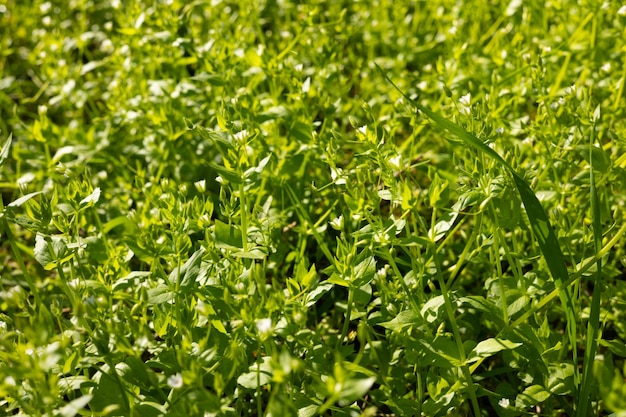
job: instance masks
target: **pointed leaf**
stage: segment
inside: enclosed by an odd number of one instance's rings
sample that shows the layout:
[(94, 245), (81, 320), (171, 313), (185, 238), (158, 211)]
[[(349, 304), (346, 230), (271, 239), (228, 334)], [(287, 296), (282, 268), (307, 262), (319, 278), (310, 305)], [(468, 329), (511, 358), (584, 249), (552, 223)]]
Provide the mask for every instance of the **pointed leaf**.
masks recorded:
[(204, 248), (201, 248), (193, 254), (180, 268), (176, 268), (170, 273), (169, 278), (170, 283), (180, 282), (180, 287), (183, 288), (191, 286), (196, 280), (200, 273), (202, 257), (205, 251)]
[(486, 358), (491, 356), (500, 351), (505, 350), (513, 349), (517, 347), (522, 345), (522, 343), (518, 343), (503, 339), (494, 338), (490, 338), (480, 342), (468, 355), (468, 362), (474, 362), (482, 358)]
[(215, 220), (215, 227), (214, 231), (216, 243), (216, 247), (224, 249), (233, 250), (242, 250), (242, 237), (241, 232), (236, 226), (232, 225), (228, 225), (224, 223), (219, 220)]
[(0, 151), (0, 166), (2, 166), (5, 162), (8, 157), (10, 149), (12, 142), (12, 134), (10, 134), (5, 143)]

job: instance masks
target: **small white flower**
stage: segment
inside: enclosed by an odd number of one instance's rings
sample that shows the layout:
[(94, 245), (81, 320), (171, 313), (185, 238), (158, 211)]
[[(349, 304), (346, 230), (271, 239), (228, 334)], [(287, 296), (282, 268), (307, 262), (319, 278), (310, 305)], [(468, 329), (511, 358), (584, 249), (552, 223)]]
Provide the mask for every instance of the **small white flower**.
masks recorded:
[(256, 321), (256, 326), (258, 331), (261, 335), (265, 335), (269, 334), (272, 330), (272, 322), (271, 318), (264, 318)]
[(244, 140), (249, 137), (249, 134), (247, 130), (245, 129), (243, 130), (241, 130), (241, 131), (234, 134), (234, 139), (239, 142), (243, 141)]
[(199, 193), (204, 193), (206, 190), (206, 180), (203, 179), (195, 182), (194, 185), (196, 189)]
[(36, 178), (34, 174), (30, 172), (27, 172), (18, 179), (17, 182), (18, 188), (21, 190), (26, 190), (28, 186), (28, 184), (32, 182)]
[(471, 112), (471, 94), (469, 93), (460, 98), (459, 101), (461, 105), (460, 111), (462, 115), (469, 116)]
[(603, 65), (602, 64), (601, 70), (606, 73), (608, 73), (610, 72), (612, 67), (610, 62), (608, 62)]
[(365, 136), (367, 133), (367, 126), (365, 125), (357, 128), (357, 132)]
[(342, 185), (346, 184), (346, 180), (343, 176), (343, 171), (341, 168), (335, 167), (331, 167), (331, 177), (335, 184), (338, 185)]
[(172, 375), (167, 379), (167, 383), (171, 388), (176, 389), (181, 388), (183, 385), (183, 379), (181, 374), (179, 373), (175, 373), (177, 374)]
[(199, 220), (200, 225), (204, 227), (208, 227), (211, 223), (211, 219), (209, 215), (205, 213), (205, 214), (202, 215)]
[(471, 105), (471, 93), (468, 93), (460, 98), (459, 101), (463, 106), (468, 107)]
[(80, 203), (81, 205), (85, 204), (86, 205), (90, 204), (94, 204), (98, 202), (101, 194), (101, 190), (100, 187), (96, 187), (92, 193), (83, 199)]
[(508, 408), (510, 405), (510, 400), (507, 398), (501, 398), (498, 403), (502, 408)]
[(61, 92), (63, 93), (62, 94), (66, 95), (66, 96), (70, 94), (74, 88), (75, 88), (76, 84), (75, 80), (71, 79), (62, 87)]
[(398, 154), (388, 159), (388, 162), (391, 166), (393, 168), (396, 170), (400, 170), (401, 168), (401, 162), (402, 160), (401, 155)]
[(100, 46), (100, 50), (104, 53), (109, 54), (113, 52), (114, 50), (114, 46), (111, 40), (107, 38), (103, 40)]
[(499, 127), (495, 129), (496, 134), (501, 135), (504, 133), (504, 129), (503, 127)]
[(387, 276), (387, 265), (385, 265), (385, 267), (380, 268), (376, 273), (377, 277), (381, 279), (385, 279)]
[(302, 92), (306, 94), (307, 93), (309, 92), (311, 84), (311, 78), (309, 77), (307, 77), (302, 86)]
[(626, 5), (622, 5), (618, 11), (617, 12), (618, 15), (622, 16), (626, 16)]
[(344, 220), (343, 215), (340, 215), (340, 216), (334, 219), (330, 222), (331, 227), (336, 230), (342, 230), (344, 225)]

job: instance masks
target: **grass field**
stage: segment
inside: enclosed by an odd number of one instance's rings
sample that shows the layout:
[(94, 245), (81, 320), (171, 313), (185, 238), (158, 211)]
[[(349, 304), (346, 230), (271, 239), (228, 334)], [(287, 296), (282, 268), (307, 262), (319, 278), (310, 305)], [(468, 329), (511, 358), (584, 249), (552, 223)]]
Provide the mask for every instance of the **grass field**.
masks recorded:
[(431, 1), (151, 0), (2, 0), (0, 10), (0, 414), (11, 416), (531, 416), (626, 416), (626, 102), (626, 6), (610, 1)]

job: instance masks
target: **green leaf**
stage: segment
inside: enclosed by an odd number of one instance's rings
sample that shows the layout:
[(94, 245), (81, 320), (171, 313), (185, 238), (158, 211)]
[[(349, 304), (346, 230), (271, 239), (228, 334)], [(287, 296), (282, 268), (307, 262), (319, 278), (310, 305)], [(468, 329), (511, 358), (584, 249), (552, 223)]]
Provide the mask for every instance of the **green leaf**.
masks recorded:
[(34, 258), (47, 270), (50, 270), (70, 259), (73, 255), (73, 253), (67, 254), (67, 248), (65, 242), (62, 237), (56, 236), (46, 237), (38, 232), (35, 238)]
[(211, 162), (209, 165), (210, 166), (217, 171), (218, 174), (224, 179), (233, 184), (239, 184), (243, 182), (241, 175), (236, 172), (232, 170), (216, 164)]
[(149, 271), (131, 271), (129, 274), (117, 280), (113, 285), (113, 291), (122, 290), (135, 286), (140, 282), (148, 277), (152, 273)]
[(266, 356), (262, 358), (260, 366), (256, 363), (251, 365), (248, 372), (239, 376), (237, 379), (238, 384), (245, 388), (252, 389), (268, 384), (271, 380), (272, 376), (272, 370), (270, 362), (271, 358), (272, 357)]
[(166, 285), (161, 284), (155, 288), (150, 289), (147, 291), (148, 299), (148, 303), (153, 304), (162, 304), (170, 301), (174, 299), (175, 295)]
[(384, 327), (391, 330), (395, 332), (402, 332), (406, 328), (413, 326), (418, 326), (423, 324), (423, 320), (421, 316), (416, 312), (412, 310), (404, 310), (398, 314), (395, 318), (391, 320), (386, 322), (380, 323), (380, 326)]
[(485, 317), (494, 322), (494, 324), (500, 327), (505, 325), (504, 321), (502, 318), (502, 313), (501, 308), (492, 302), (481, 296), (467, 296), (459, 299), (459, 302), (470, 307), (475, 309), (481, 312), (486, 315)]
[(375, 257), (369, 256), (354, 267), (354, 275), (351, 284), (355, 287), (361, 287), (367, 284), (369, 284), (375, 275), (377, 263)]
[(343, 389), (341, 390), (339, 400), (339, 404), (343, 406), (349, 405), (358, 399), (363, 397), (370, 389), (377, 379), (374, 377), (370, 377), (368, 378), (350, 379), (344, 383)]
[(63, 417), (74, 417), (90, 402), (93, 397), (90, 393), (86, 395), (82, 396), (71, 401), (59, 410), (59, 414)]
[(420, 409), (423, 404), (412, 399), (396, 398), (392, 397), (382, 402), (387, 405), (395, 415), (402, 417), (412, 417), (416, 415), (416, 411)]
[(158, 403), (149, 401), (143, 401), (134, 408), (134, 412), (138, 415), (146, 417), (158, 417), (168, 415), (168, 410), (162, 405)]
[(258, 248), (253, 248), (247, 251), (241, 251), (233, 253), (233, 257), (248, 259), (262, 260), (266, 258), (268, 256), (266, 252), (261, 248), (256, 247)]
[(317, 285), (310, 291), (306, 294), (305, 299), (305, 305), (310, 308), (312, 306), (326, 293), (333, 287), (333, 283), (328, 281), (321, 282)]
[[(547, 389), (551, 394), (560, 395), (572, 394), (576, 392), (576, 384), (574, 378), (575, 369), (573, 365), (569, 363), (560, 363), (549, 367), (549, 376), (547, 384)], [(589, 376), (592, 378), (593, 373)], [(592, 372), (592, 367), (589, 371)]]
[(550, 397), (550, 393), (543, 388), (542, 386), (538, 385), (533, 385), (526, 388), (522, 393), (517, 396), (515, 404), (516, 408), (521, 409), (525, 409), (536, 405), (546, 400)]
[(442, 180), (440, 176), (436, 172), (430, 176), (433, 178), (429, 188), (429, 199), (431, 207), (441, 208), (447, 205), (449, 198), (449, 182), (446, 180)]
[(180, 287), (185, 288), (190, 286), (197, 281), (196, 280), (200, 273), (202, 257), (205, 252), (205, 248), (201, 248), (193, 254), (180, 268), (176, 268), (169, 274), (169, 282), (172, 284), (176, 282), (180, 282)]
[(214, 232), (216, 243), (215, 242), (216, 247), (223, 249), (234, 250), (242, 250), (242, 236), (241, 232), (238, 227), (224, 223), (219, 220), (215, 220)]
[(439, 219), (433, 228), (429, 232), (429, 236), (434, 242), (438, 241), (444, 237), (449, 230), (453, 227), (456, 220), (458, 216), (458, 212), (454, 211), (450, 211), (439, 217)]
[(442, 315), (445, 302), (443, 295), (439, 295), (429, 299), (422, 308), (420, 312), (421, 314), (428, 323), (432, 323), (439, 319)]
[(109, 410), (117, 410), (117, 415), (127, 414), (129, 410), (126, 404), (127, 399), (122, 391), (117, 379), (107, 373), (102, 373), (99, 379), (97, 387), (92, 391), (93, 397), (89, 403), (90, 408), (92, 411), (101, 412), (106, 409)]
[(610, 340), (600, 339), (600, 345), (606, 347), (614, 354), (621, 357), (626, 358), (626, 343), (621, 340)]
[(17, 199), (10, 203), (7, 207), (18, 207), (22, 205), (29, 200), (38, 195), (43, 193), (43, 191), (39, 191), (31, 193), (30, 193), (23, 196)]
[(127, 370), (123, 374), (123, 379), (132, 384), (143, 389), (148, 389), (157, 382), (153, 372), (149, 368), (139, 357), (131, 356), (124, 360), (124, 363), (128, 366)]
[(498, 352), (505, 350), (514, 349), (522, 345), (522, 343), (518, 343), (503, 339), (493, 338), (489, 338), (478, 343), (478, 344), (468, 355), (468, 362), (474, 362), (482, 358), (489, 357)]
[(462, 364), (457, 345), (452, 338), (445, 336), (437, 336), (431, 343), (425, 339), (419, 339), (418, 341), (425, 349), (425, 363), (442, 368), (447, 368), (460, 367)]

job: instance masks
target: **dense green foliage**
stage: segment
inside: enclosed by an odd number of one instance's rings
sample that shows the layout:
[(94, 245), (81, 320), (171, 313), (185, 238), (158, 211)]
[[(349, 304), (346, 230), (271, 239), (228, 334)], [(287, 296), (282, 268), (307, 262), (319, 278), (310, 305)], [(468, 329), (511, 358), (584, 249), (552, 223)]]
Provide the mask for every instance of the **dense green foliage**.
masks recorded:
[(626, 36), (626, 6), (592, 1), (330, 1), (110, 0), (8, 0), (0, 4), (0, 408), (2, 415), (55, 416), (424, 416), (626, 415), (626, 191), (626, 118), (624, 97)]

